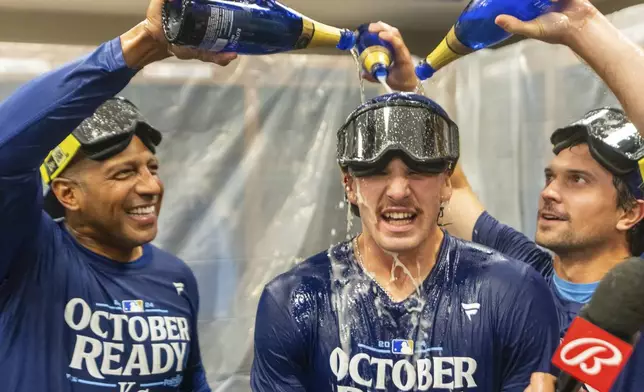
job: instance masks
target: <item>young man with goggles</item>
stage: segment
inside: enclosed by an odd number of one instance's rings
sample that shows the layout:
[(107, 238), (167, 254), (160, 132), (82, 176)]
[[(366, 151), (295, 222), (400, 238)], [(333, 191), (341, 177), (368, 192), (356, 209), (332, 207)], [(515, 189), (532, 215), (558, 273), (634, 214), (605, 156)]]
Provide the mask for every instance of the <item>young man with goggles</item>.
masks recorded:
[[(0, 372), (3, 391), (18, 392), (49, 391), (95, 392), (108, 390), (125, 392), (182, 391), (210, 391), (200, 357), (197, 323), (199, 297), (195, 278), (184, 262), (150, 244), (157, 232), (157, 219), (163, 194), (155, 150), (162, 135), (148, 124), (130, 101), (114, 97), (145, 65), (172, 56), (200, 59), (224, 65), (235, 57), (171, 47), (165, 40), (160, 22), (163, 0), (151, 0), (145, 21), (84, 57), (29, 82), (0, 104), (0, 319)], [(49, 191), (43, 199), (43, 182)]]
[[(641, 48), (627, 38), (614, 26), (587, 0), (559, 0), (558, 12), (548, 13), (532, 21), (524, 22), (506, 15), (498, 16), (496, 23), (509, 32), (555, 44), (562, 44), (568, 47), (596, 72), (617, 97), (629, 118), (620, 110), (606, 109), (591, 111), (581, 121), (554, 134), (552, 140), (556, 156), (546, 171), (546, 184), (540, 202), (537, 242), (555, 252), (554, 257), (520, 233), (501, 224), (485, 213), (458, 166), (452, 178), (453, 194), (443, 221), (451, 233), (465, 239), (473, 239), (536, 267), (547, 280), (556, 303), (563, 335), (582, 305), (589, 300), (598, 282), (611, 267), (631, 256), (641, 255), (644, 242), (642, 218), (644, 211), (642, 196), (642, 142), (638, 135), (644, 135), (644, 105), (641, 92), (644, 88), (644, 54)], [(639, 392), (644, 382), (644, 348), (640, 342), (612, 390), (616, 392)], [(554, 380), (546, 375), (537, 374), (528, 392), (553, 391)], [(399, 70), (404, 75), (409, 71)]]
[(423, 96), (397, 93), (377, 98), (359, 107), (338, 132), (337, 158), (342, 171), (348, 199), (362, 223), (362, 233), (312, 257), (275, 279), (266, 286), (260, 300), (255, 329), (255, 355), (251, 376), (253, 391), (340, 391), (403, 390), (442, 391), (475, 389), (488, 392), (507, 391), (524, 392), (533, 372), (551, 371), (550, 359), (558, 342), (558, 325), (554, 304), (544, 280), (528, 265), (453, 237), (442, 231), (437, 222), (451, 195), (450, 174), (459, 157), (458, 128), (437, 104)]

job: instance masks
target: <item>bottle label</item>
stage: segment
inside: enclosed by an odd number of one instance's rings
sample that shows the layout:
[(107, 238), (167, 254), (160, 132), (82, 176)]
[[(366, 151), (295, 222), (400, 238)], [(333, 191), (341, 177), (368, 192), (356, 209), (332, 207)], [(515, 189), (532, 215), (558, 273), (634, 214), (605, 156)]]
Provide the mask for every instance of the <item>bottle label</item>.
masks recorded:
[(208, 23), (207, 29), (199, 48), (207, 51), (218, 52), (222, 50), (230, 43), (232, 47), (236, 47), (241, 33), (241, 29), (237, 27), (236, 31), (233, 31), (234, 14), (233, 10), (220, 7), (211, 7), (211, 14)]
[(370, 73), (373, 72), (374, 67), (379, 64), (388, 69), (392, 62), (392, 55), (391, 51), (387, 48), (383, 46), (378, 45), (374, 45), (364, 49), (364, 50), (360, 55), (359, 60), (365, 70)]
[(295, 49), (311, 48), (316, 47), (333, 47), (337, 46), (341, 39), (341, 31), (337, 28), (323, 24), (324, 23), (315, 22), (305, 17), (302, 17), (302, 32), (295, 46)]
[(550, 8), (551, 4), (551, 2), (547, 0), (536, 0), (533, 4), (535, 5), (534, 6), (540, 10), (545, 12), (546, 11)]

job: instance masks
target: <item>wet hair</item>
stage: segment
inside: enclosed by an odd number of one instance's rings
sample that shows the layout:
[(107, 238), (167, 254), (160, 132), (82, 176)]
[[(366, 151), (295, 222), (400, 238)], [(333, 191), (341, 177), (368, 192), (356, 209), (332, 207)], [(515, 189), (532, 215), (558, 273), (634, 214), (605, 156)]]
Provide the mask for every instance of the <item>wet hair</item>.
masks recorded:
[[(617, 192), (616, 208), (628, 211), (637, 205), (637, 199), (630, 190), (625, 180), (619, 176), (613, 175), (613, 184)], [(631, 253), (631, 255), (638, 256), (644, 253), (644, 220), (642, 220), (626, 232), (627, 243)], [(569, 148), (586, 143), (585, 137), (579, 137), (572, 141)]]

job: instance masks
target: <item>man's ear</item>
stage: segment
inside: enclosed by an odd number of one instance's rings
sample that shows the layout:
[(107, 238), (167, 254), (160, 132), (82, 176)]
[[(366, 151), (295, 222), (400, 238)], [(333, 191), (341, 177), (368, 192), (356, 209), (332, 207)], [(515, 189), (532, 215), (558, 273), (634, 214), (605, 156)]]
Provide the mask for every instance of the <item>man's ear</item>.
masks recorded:
[(450, 175), (446, 172), (444, 175), (445, 182), (440, 191), (440, 197), (441, 203), (448, 203), (451, 198), (453, 190)]
[(620, 219), (618, 220), (616, 228), (621, 231), (627, 231), (636, 225), (644, 219), (644, 200), (637, 200), (633, 208), (624, 211)]
[(59, 177), (54, 179), (50, 185), (51, 187), (51, 191), (66, 210), (77, 211), (80, 207), (80, 199), (81, 195), (80, 192), (81, 190), (77, 181), (66, 178)]
[(347, 199), (351, 204), (356, 205), (358, 204), (358, 200), (357, 195), (355, 189), (355, 178), (348, 173), (343, 173), (343, 181), (344, 189)]

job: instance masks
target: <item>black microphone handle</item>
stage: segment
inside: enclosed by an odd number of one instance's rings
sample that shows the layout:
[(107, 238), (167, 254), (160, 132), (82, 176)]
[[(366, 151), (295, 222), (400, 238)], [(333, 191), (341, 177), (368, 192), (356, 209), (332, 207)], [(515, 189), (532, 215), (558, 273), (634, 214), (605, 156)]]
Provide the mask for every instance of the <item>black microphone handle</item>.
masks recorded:
[(556, 392), (578, 392), (584, 384), (572, 376), (562, 371), (557, 379), (556, 386)]

